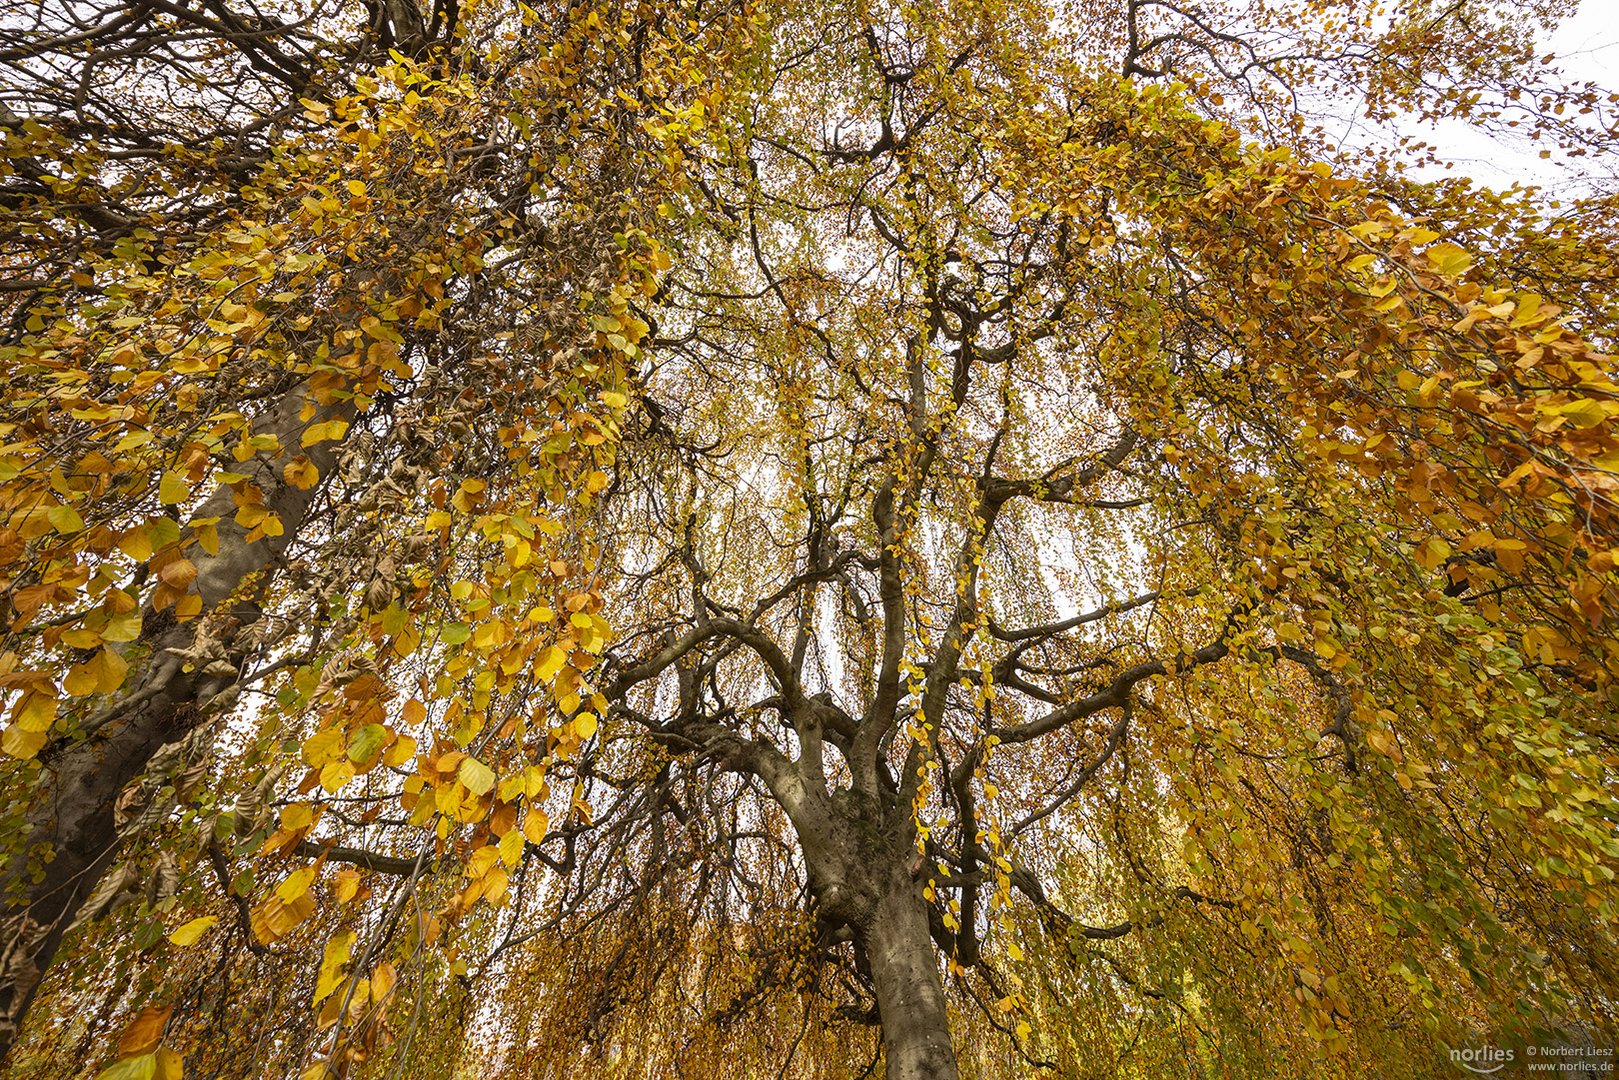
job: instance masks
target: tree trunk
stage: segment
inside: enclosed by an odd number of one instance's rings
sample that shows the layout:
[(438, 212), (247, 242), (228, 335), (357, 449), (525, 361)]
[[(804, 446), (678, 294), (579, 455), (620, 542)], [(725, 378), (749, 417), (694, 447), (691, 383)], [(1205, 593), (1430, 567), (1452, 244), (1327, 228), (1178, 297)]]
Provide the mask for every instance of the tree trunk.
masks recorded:
[[(196, 645), (197, 620), (178, 625), (148, 610), (122, 700), (92, 702), (103, 710), (90, 734), (78, 742), (49, 744), (40, 754), (41, 775), (36, 785), (20, 850), (11, 856), (0, 883), (0, 1063), (8, 1056), (40, 983), (68, 927), (122, 845), (113, 814), (124, 787), (142, 774), (158, 749), (184, 737), (209, 714), (209, 702), (236, 682), (244, 654), (229, 642), (235, 628), (258, 618), (253, 602), (234, 595), (250, 576), (271, 567), (298, 531), (321, 485), (301, 490), (282, 481), (286, 454), (274, 461), (259, 459), (234, 468), (250, 474), (264, 495), (264, 505), (280, 515), (285, 534), (246, 543), (246, 529), (236, 523), (232, 489), (221, 486), (195, 512), (196, 519), (218, 518), (219, 552), (212, 557), (194, 547), (188, 554), (199, 570), (195, 584), (207, 614), (235, 614), (235, 625), (223, 629), (224, 663), (189, 665), (174, 654)], [(309, 422), (299, 416), (308, 398), (301, 385), (280, 401), (257, 427), (277, 435), (284, 447), (296, 448), (306, 423), (354, 415), (348, 403), (320, 408)], [(325, 476), (333, 466), (338, 443), (326, 441), (304, 451)]]
[(929, 933), (927, 912), (918, 886), (907, 877), (881, 895), (870, 918), (859, 932), (876, 989), (889, 1080), (955, 1080), (958, 1074), (949, 1031), (943, 988), (934, 946)]
[[(199, 678), (196, 674), (175, 677), (142, 703), (115, 716), (94, 736), (54, 753), (48, 748), (42, 755), (44, 772), (28, 814), (23, 850), (13, 856), (1, 880), (8, 900), (0, 917), (0, 1062), (8, 1054), (49, 964), (81, 906), (114, 861), (122, 844), (113, 813), (124, 787), (142, 774), (148, 761), (163, 746), (186, 736), (205, 702), (234, 679), (228, 675)], [(189, 637), (172, 630), (154, 642), (154, 650), (189, 643)]]

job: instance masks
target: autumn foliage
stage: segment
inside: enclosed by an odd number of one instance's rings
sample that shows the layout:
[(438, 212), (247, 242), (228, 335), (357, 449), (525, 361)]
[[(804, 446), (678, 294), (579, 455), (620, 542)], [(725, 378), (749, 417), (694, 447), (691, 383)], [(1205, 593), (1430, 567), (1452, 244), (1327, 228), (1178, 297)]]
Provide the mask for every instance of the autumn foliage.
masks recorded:
[[(1619, 368), (1619, 235), (1609, 168), (1619, 97), (1563, 79), (1535, 45), (1569, 4), (1536, 2), (941, 0), (919, 4), (364, 2), (0, 4), (0, 690), (1, 694), (0, 1055), (16, 1077), (751, 1076), (1301, 1076), (1453, 1076), (1462, 1047), (1611, 1049), (1619, 1030)], [(1443, 155), (1408, 134), (1438, 119), (1542, 149), (1570, 175), (1566, 191), (1438, 178)], [(1372, 134), (1352, 147), (1329, 136), (1351, 114)]]

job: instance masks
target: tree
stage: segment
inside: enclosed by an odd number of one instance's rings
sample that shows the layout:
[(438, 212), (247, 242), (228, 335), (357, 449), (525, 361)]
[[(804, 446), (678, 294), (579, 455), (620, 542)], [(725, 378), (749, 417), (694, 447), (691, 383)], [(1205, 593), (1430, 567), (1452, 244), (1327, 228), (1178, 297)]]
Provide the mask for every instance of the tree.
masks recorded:
[[(24, 107), (7, 115), (16, 295), (6, 478), (8, 595), (14, 644), (3, 665), (12, 707), (5, 745), (26, 813), (13, 823), (1, 1003), (8, 1043), (61, 939), (95, 892), (130, 833), (162, 821), (167, 803), (131, 804), (129, 787), (167, 746), (196, 788), (221, 723), (255, 682), (292, 668), (315, 674), (342, 649), (370, 669), (413, 652), (421, 639), (404, 606), (424, 607), (454, 531), (450, 513), (508, 500), (526, 534), (581, 536), (540, 513), (586, 514), (622, 408), (622, 334), (598, 345), (589, 320), (612, 320), (664, 258), (638, 228), (644, 198), (680, 160), (678, 131), (642, 129), (636, 112), (660, 104), (674, 117), (703, 86), (688, 44), (625, 12), (503, 10), (475, 28), (460, 25), (453, 5), (430, 20), (434, 34), (488, 50), (466, 74), (383, 7), (345, 28), (345, 13), (310, 9), (289, 20), (198, 9), (118, 11), (67, 4), (18, 29), (10, 59), (25, 74)], [(411, 756), (380, 724), (362, 722), (363, 736), (334, 748), (353, 773)], [(445, 519), (436, 536), (377, 527), (407, 501)], [(584, 564), (541, 558), (550, 587), (587, 597)], [(548, 57), (503, 66), (497, 42), (544, 37)], [(643, 68), (657, 70), (642, 96), (596, 105), (606, 86), (621, 92)], [(159, 97), (178, 71), (186, 90), (173, 110)], [(568, 556), (574, 547), (524, 539), (522, 549)], [(224, 112), (222, 126), (196, 128), (196, 115)], [(263, 934), (283, 932), (294, 916), (281, 910)], [(346, 594), (359, 573), (364, 596)]]
[[(1574, 201), (1415, 180), (1407, 151), (1341, 151), (1313, 121), (1346, 85), (1373, 117), (1444, 116), (1525, 129), (1570, 156), (1607, 148), (1611, 99), (1534, 64), (1527, 5), (1305, 3), (1212, 11), (1133, 1), (1060, 10), (1035, 2), (740, 8), (370, 11), (289, 103), (231, 111), (264, 147), (236, 181), (163, 163), (146, 172), (81, 121), (9, 120), (18, 278), (7, 474), (12, 776), (18, 818), (5, 978), (16, 1023), (65, 933), (26, 1069), (122, 1030), (115, 1070), (298, 1068), (310, 1076), (463, 1070), (471, 1045), (495, 1075), (779, 1069), (841, 1077), (881, 1058), (888, 1076), (1157, 1074), (1173, 1064), (1244, 1075), (1313, 1075), (1324, 1052), (1358, 1075), (1451, 1075), (1450, 1047), (1612, 1037), (1615, 1026), (1614, 572), (1619, 396), (1606, 346), (1614, 308), (1610, 196)], [(273, 35), (223, 30), (205, 26), (255, 70), (328, 16), (278, 19)], [(81, 214), (70, 244), (45, 237), (72, 199), (121, 203), (110, 232)], [(168, 147), (186, 140), (157, 109), (138, 118)]]

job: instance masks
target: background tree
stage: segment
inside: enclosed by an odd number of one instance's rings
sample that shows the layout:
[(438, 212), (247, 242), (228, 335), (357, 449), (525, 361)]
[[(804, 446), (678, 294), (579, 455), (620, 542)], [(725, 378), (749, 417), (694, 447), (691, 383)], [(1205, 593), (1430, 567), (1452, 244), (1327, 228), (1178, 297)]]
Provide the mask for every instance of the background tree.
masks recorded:
[[(223, 228), (120, 256), (143, 306), (133, 317), (26, 294), (13, 356), (29, 387), (13, 434), (13, 770), (37, 807), (13, 869), (18, 914), (58, 936), (80, 916), (17, 1069), (46, 1076), (122, 1033), (113, 1070), (166, 1071), (180, 1049), (194, 1073), (708, 1073), (1156, 1075), (1172, 1066), (1257, 1075), (1316, 1075), (1326, 1053), (1349, 1075), (1451, 1075), (1448, 1046), (1614, 1035), (1614, 414), (1610, 197), (1598, 172), (1575, 203), (1414, 180), (1410, 154), (1338, 148), (1319, 125), (1346, 97), (1388, 121), (1413, 113), (1524, 127), (1565, 155), (1607, 147), (1612, 99), (1527, 61), (1529, 5), (1236, 5), (963, 3), (896, 9), (446, 11), (446, 42), (305, 101)], [(54, 808), (74, 754), (86, 755), (104, 832), (71, 864)], [(110, 737), (146, 731), (144, 757), (106, 773)], [(162, 404), (128, 416), (127, 384)], [(63, 217), (32, 187), (25, 211)]]

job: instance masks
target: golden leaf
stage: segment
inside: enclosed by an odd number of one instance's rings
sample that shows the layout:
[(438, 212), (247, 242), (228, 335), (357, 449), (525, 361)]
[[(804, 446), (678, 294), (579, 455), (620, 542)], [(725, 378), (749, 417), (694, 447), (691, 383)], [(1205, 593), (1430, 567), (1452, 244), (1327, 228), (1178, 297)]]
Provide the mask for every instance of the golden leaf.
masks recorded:
[(132, 1057), (144, 1054), (156, 1047), (161, 1039), (163, 1031), (172, 1010), (171, 1006), (147, 1006), (133, 1019), (120, 1036), (118, 1052), (121, 1057)]
[(183, 924), (170, 933), (169, 938), (170, 942), (178, 946), (185, 947), (192, 945), (205, 933), (218, 922), (218, 917), (210, 915), (200, 917), (189, 921)]
[(457, 775), (461, 783), (474, 794), (481, 796), (487, 794), (494, 786), (496, 778), (494, 771), (474, 757), (466, 756), (460, 762), (457, 769)]
[(159, 485), (159, 501), (165, 505), (174, 505), (185, 501), (190, 495), (190, 484), (178, 471), (170, 470), (162, 475)]

